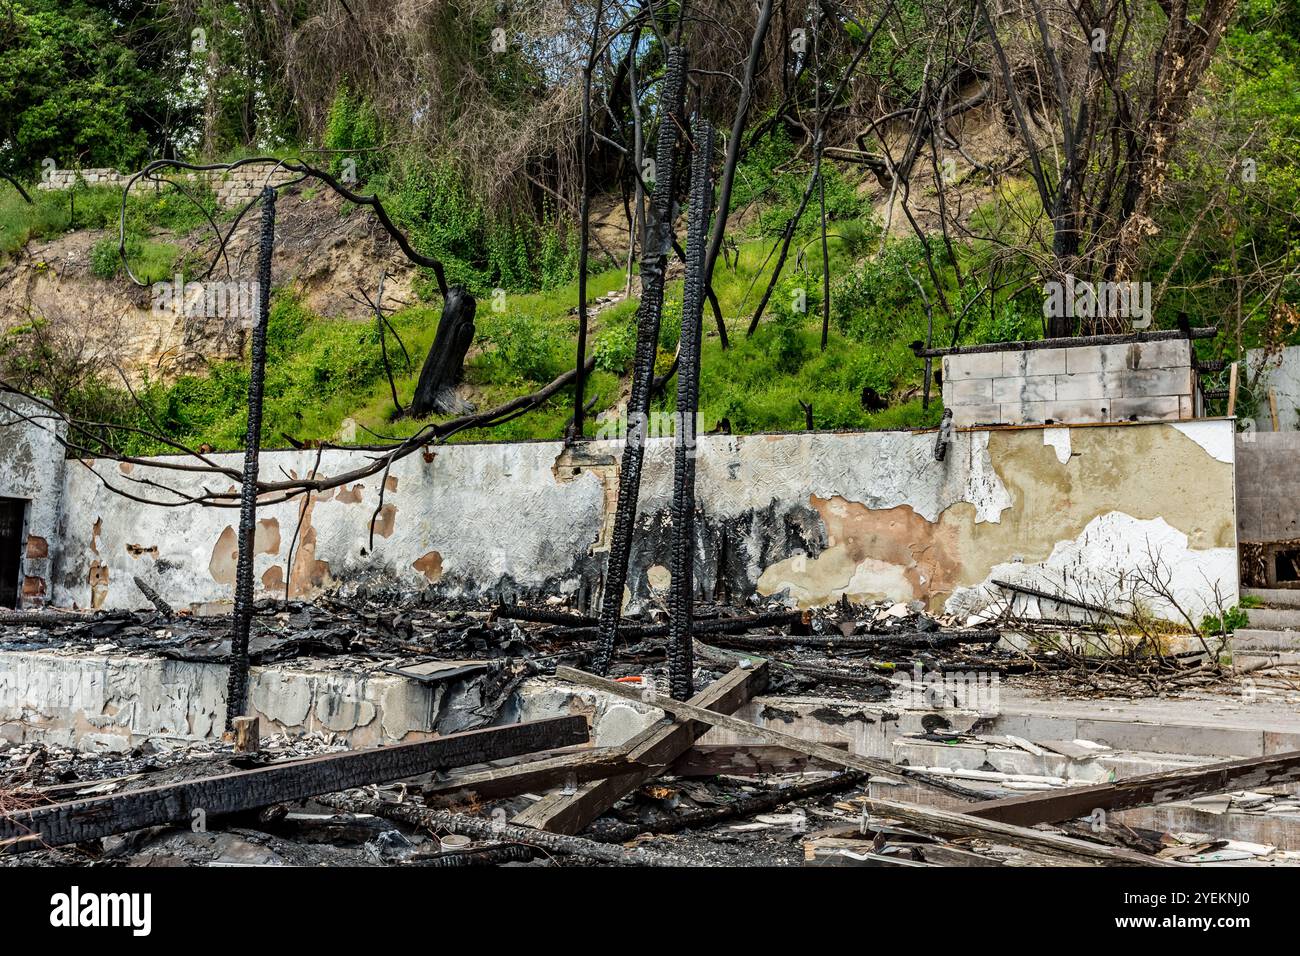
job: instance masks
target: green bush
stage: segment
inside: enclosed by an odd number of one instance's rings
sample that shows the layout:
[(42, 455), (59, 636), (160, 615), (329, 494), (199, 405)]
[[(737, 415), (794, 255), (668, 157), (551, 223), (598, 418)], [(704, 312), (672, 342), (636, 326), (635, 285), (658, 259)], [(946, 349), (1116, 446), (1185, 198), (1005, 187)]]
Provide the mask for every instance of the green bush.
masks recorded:
[(497, 315), (489, 312), (485, 318), (481, 313), (476, 322), (476, 337), (481, 344), (493, 346), (477, 361), (480, 366), (488, 365), (489, 381), (522, 380), (546, 383), (560, 374), (570, 365), (571, 337), (551, 322), (528, 314)]

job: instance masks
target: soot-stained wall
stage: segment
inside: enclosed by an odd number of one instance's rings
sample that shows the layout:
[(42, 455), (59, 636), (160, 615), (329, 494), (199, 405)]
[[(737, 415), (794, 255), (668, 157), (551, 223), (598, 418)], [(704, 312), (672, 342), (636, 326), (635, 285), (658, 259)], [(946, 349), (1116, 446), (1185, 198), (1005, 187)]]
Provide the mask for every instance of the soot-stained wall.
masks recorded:
[[(1236, 601), (1233, 432), (1230, 420), (958, 431), (943, 463), (933, 458), (934, 433), (885, 432), (701, 437), (697, 460), (696, 587), (703, 597), (785, 596), (805, 607), (840, 598), (914, 600), (962, 616), (979, 613), (1002, 596), (990, 580), (1005, 578), (1112, 598), (1143, 569), (1167, 572), (1176, 599), (1195, 615), (1219, 597)], [(557, 442), (441, 446), (396, 462), (385, 480), (380, 475), (298, 502), (259, 510), (255, 571), (261, 596), (309, 597), (345, 581), (394, 580), (404, 587), (503, 599), (559, 595), (588, 610), (598, 605), (612, 521), (620, 449), (610, 442), (591, 443), (576, 459)], [(174, 604), (226, 600), (232, 596), (236, 563), (236, 510), (208, 508), (151, 508), (115, 495), (104, 484), (152, 477), (176, 485), (184, 474), (98, 461), (69, 464), (63, 488), (62, 553), (53, 592), (58, 603), (86, 607), (144, 606), (131, 578), (138, 574)], [(627, 598), (637, 604), (661, 600), (668, 586), (672, 445), (668, 438), (649, 443)], [(316, 451), (264, 453), (262, 474), (306, 475), (316, 463)], [(332, 451), (323, 455), (320, 474), (339, 473), (365, 463), (366, 454)], [(383, 480), (386, 486), (371, 545), (369, 527)], [(1152, 599), (1153, 610), (1173, 613), (1164, 600)], [(238, 469), (238, 455), (217, 456)], [(191, 478), (193, 490), (212, 480)]]

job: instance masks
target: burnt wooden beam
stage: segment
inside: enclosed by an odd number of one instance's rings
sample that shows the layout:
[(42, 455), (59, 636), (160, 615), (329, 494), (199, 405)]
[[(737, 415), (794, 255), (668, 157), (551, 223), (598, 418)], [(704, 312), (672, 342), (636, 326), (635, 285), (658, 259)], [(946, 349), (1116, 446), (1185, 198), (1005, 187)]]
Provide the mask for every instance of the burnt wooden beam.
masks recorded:
[(884, 776), (897, 781), (918, 783), (942, 792), (965, 797), (983, 797), (981, 793), (931, 774), (896, 765), (882, 758), (867, 756), (840, 750), (827, 743), (812, 741), (720, 713), (714, 713), (691, 702), (681, 702), (611, 681), (565, 666), (556, 668), (556, 677), (633, 700), (637, 700), (659, 708), (679, 719), (688, 719), (727, 730), (744, 738), (753, 738), (813, 757), (833, 766)]
[(1174, 866), (1179, 865), (1163, 859), (1134, 851), (1095, 843), (1054, 833), (972, 816), (966, 813), (927, 806), (867, 798), (863, 801), (867, 810), (874, 815), (896, 820), (923, 832), (979, 839), (1097, 865), (1154, 866)]
[(1043, 823), (1056, 823), (1088, 816), (1097, 810), (1111, 812), (1237, 790), (1248, 790), (1300, 781), (1300, 750), (1283, 753), (1141, 775), (1110, 783), (1023, 794), (984, 802), (963, 809), (969, 815), (1025, 826)]
[(920, 358), (931, 358), (949, 355), (957, 355), (1024, 350), (1022, 351), (1102, 345), (1141, 343), (1173, 340), (1214, 338), (1219, 329), (1213, 326), (1191, 328), (1187, 330), (1162, 330), (1151, 332), (1140, 332), (1047, 338), (1035, 340), (981, 344), (946, 348), (925, 348), (922, 342), (913, 342), (911, 346), (914, 355)]
[(19, 841), (6, 848), (11, 852), (71, 844), (156, 825), (189, 824), (196, 811), (209, 818), (372, 784), (402, 779), (441, 769), (463, 766), (588, 741), (589, 731), (586, 717), (570, 716), (460, 733), (422, 742), (325, 755), (100, 797), (59, 803), (0, 815), (0, 847), (9, 839)]
[[(1130, 850), (1119, 849), (1044, 831), (1040, 831), (927, 806), (864, 798), (864, 804), (872, 813), (897, 820), (927, 832), (983, 839), (1096, 864), (1144, 865), (1171, 865), (1166, 861)], [(557, 677), (653, 705), (680, 719), (687, 718), (815, 756), (829, 763), (872, 774), (919, 783), (949, 792), (954, 789), (939, 778), (894, 765), (883, 759), (842, 752), (822, 743), (806, 740), (732, 717), (704, 710), (691, 703), (677, 701), (660, 694), (646, 695), (624, 685), (561, 665), (556, 671)]]
[(460, 772), (426, 786), (424, 792), (426, 801), (436, 799), (447, 800), (462, 797), (481, 800), (512, 797), (525, 792), (546, 790), (568, 783), (585, 783), (644, 769), (641, 765), (630, 762), (622, 748), (606, 748), (598, 750), (584, 749), (517, 764)]
[[(665, 725), (660, 723), (650, 727), (633, 737), (624, 747), (628, 760), (644, 765), (642, 770), (580, 786), (576, 794), (551, 793), (516, 816), (513, 823), (556, 833), (577, 834), (623, 797), (664, 770), (709, 729), (707, 724), (686, 720)], [(694, 696), (691, 701), (707, 712), (733, 712), (765, 688), (768, 674), (766, 662), (758, 662), (754, 667), (736, 667)], [(634, 698), (640, 700), (640, 695), (633, 691)]]
[[(697, 743), (675, 761), (668, 772), (673, 776), (684, 778), (707, 777), (721, 775), (754, 776), (838, 769), (834, 766), (807, 755), (784, 748), (768, 745), (704, 744)], [(847, 752), (847, 741), (829, 744)]]
[(1051, 601), (1055, 603), (1125, 620), (1132, 620), (1132, 615), (1107, 608), (1101, 605), (1017, 583), (992, 578), (991, 583), (1000, 588), (1014, 592)]

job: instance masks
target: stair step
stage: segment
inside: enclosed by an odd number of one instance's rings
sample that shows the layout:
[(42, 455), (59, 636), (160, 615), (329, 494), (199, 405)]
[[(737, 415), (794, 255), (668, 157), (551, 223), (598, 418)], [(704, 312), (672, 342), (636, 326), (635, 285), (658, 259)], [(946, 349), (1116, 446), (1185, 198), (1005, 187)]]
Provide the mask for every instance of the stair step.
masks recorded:
[(1043, 753), (1035, 754), (998, 737), (948, 744), (903, 736), (893, 740), (892, 762), (916, 767), (945, 768), (955, 771), (992, 771), (1005, 774), (1038, 776), (1080, 784), (1104, 783), (1130, 776), (1193, 767), (1225, 759), (1215, 756), (1117, 750), (1104, 747), (1089, 751), (1091, 756), (1077, 759), (1039, 748)]
[[(1300, 608), (1300, 588), (1291, 589), (1287, 588), (1244, 588), (1240, 591), (1242, 596), (1256, 598), (1268, 606), (1280, 608)], [(1253, 613), (1248, 608), (1247, 613)]]
[(1300, 630), (1300, 608), (1253, 608), (1247, 610), (1250, 628), (1254, 629), (1283, 630), (1293, 629)]
[(1253, 628), (1245, 628), (1236, 630), (1231, 639), (1231, 646), (1235, 655), (1245, 651), (1290, 652), (1300, 652), (1300, 630), (1280, 630)]
[(1300, 651), (1245, 651), (1233, 653), (1233, 665), (1242, 672), (1253, 670), (1263, 666), (1300, 666)]

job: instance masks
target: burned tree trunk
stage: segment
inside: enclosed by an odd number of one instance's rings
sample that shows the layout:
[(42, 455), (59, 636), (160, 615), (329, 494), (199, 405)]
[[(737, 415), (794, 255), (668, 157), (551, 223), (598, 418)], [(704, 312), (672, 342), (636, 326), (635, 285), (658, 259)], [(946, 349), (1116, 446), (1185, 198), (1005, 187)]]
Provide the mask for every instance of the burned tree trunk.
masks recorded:
[(604, 674), (612, 661), (618, 634), (633, 529), (637, 508), (647, 422), (647, 415), (662, 312), (666, 258), (672, 244), (673, 205), (676, 177), (678, 131), (685, 128), (681, 115), (685, 73), (685, 52), (680, 46), (670, 50), (663, 90), (663, 111), (656, 150), (656, 178), (642, 255), (642, 295), (637, 313), (637, 337), (631, 394), (627, 406), (627, 433), (622, 462), (615, 519), (599, 621), (599, 643), (593, 669)]
[(693, 651), (692, 646), (695, 483), (696, 419), (698, 404), (704, 286), (707, 282), (707, 260), (706, 243), (713, 192), (710, 173), (714, 144), (714, 128), (706, 121), (696, 119), (691, 132), (696, 147), (692, 160), (688, 222), (688, 259), (685, 283), (676, 405), (676, 431), (674, 443), (674, 494), (672, 506), (673, 532), (671, 567), (669, 666), (671, 693), (676, 699), (685, 700), (693, 695)]
[(454, 388), (461, 378), (465, 356), (473, 340), (476, 300), (462, 286), (453, 286), (448, 289), (435, 339), (426, 358), (408, 411), (412, 416), (423, 417), (432, 414), (458, 414), (473, 410), (471, 406), (455, 395)]
[(275, 224), (275, 190), (266, 186), (261, 194), (262, 216), (258, 258), (258, 302), (257, 321), (252, 334), (247, 426), (241, 495), (235, 594), (227, 700), (226, 729), (231, 731), (235, 718), (244, 715), (247, 699), (249, 672), (248, 650), (254, 599), (253, 571), (259, 462), (266, 356), (266, 340), (270, 298), (272, 254)]

